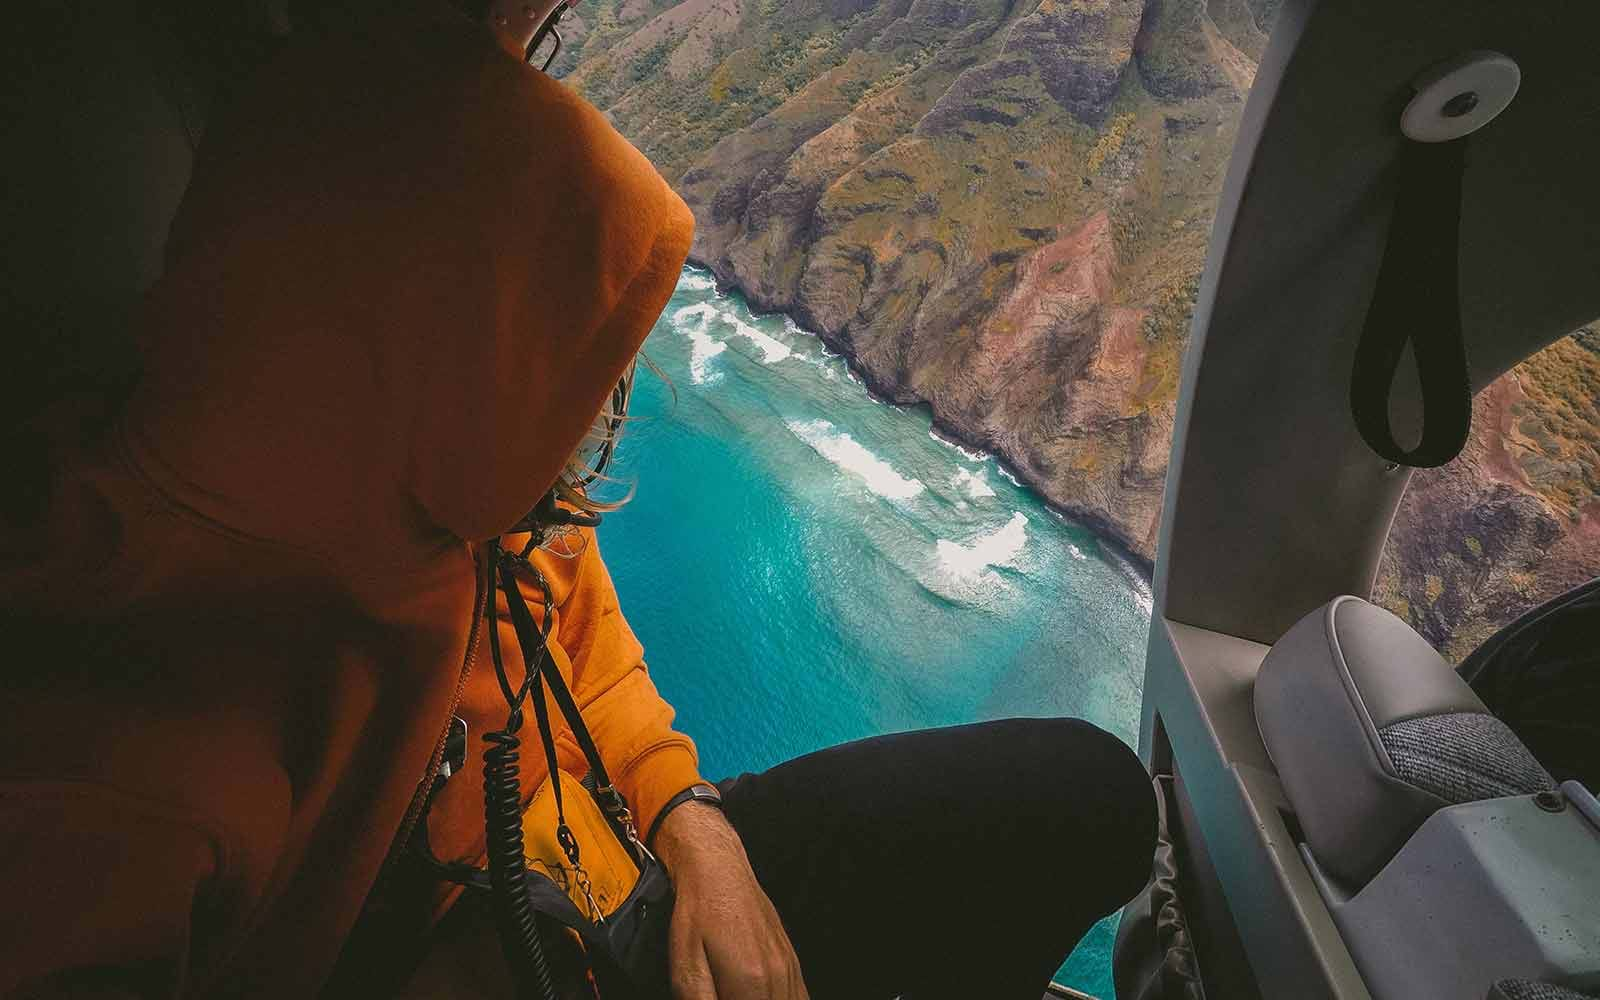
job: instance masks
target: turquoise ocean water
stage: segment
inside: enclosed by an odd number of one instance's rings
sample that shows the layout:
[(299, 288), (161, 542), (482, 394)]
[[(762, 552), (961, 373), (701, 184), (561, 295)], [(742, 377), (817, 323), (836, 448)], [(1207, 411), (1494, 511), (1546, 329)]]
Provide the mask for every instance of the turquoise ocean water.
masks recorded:
[[(643, 642), (653, 676), (700, 750), (703, 772), (714, 777), (762, 768), (831, 744), (880, 733), (1014, 716), (1080, 715), (1134, 743), (1150, 604), (1148, 587), (1085, 529), (1054, 515), (987, 456), (966, 453), (932, 434), (928, 413), (876, 403), (819, 341), (780, 316), (754, 317), (737, 296), (717, 296), (709, 275), (689, 268), (644, 350), (669, 381), (643, 373), (614, 473), (637, 488), (633, 501), (603, 524), (599, 537), (629, 621)], [(1107, 920), (1090, 932), (1056, 978), (1101, 997), (1112, 996), (1108, 965), (1113, 927)]]

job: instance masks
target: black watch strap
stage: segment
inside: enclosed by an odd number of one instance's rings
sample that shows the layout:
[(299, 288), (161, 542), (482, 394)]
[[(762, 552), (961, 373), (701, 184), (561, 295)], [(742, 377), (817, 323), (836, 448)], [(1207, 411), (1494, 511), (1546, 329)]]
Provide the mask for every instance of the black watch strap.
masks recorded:
[(679, 806), (691, 801), (696, 801), (715, 806), (720, 809), (723, 801), (720, 791), (713, 785), (703, 782), (699, 782), (681, 791), (669, 799), (662, 807), (653, 821), (645, 840), (646, 845), (653, 844), (655, 836), (667, 815)]

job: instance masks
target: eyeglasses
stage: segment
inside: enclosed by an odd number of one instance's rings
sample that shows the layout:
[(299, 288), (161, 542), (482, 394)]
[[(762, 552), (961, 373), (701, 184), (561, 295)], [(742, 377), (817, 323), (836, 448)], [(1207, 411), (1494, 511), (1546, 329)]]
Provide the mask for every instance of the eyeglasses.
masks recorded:
[(557, 26), (559, 22), (571, 5), (572, 0), (567, 0), (554, 8), (535, 33), (525, 52), (525, 60), (527, 64), (546, 73), (561, 51), (563, 41)]

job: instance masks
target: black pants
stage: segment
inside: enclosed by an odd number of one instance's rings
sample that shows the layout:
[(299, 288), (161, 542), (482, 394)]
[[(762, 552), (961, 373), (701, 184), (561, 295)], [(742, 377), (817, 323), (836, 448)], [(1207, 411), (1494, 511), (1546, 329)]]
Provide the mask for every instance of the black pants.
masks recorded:
[(1082, 721), (1020, 719), (872, 738), (820, 751), (758, 773), (722, 782), (726, 813), (743, 841), (758, 879), (778, 910), (799, 956), (810, 995), (817, 1000), (885, 1000), (902, 994), (911, 1000), (1038, 1000), (1047, 982), (1089, 926), (1136, 894), (1150, 876), (1156, 824), (1152, 787), (1137, 757), (1116, 738)]

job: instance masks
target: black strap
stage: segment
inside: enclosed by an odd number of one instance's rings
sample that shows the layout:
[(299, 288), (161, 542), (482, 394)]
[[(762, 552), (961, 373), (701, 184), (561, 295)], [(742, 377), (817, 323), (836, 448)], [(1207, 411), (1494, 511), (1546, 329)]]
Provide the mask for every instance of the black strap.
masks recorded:
[[(579, 847), (565, 820), (563, 787), (557, 776), (559, 767), (542, 686), (548, 683), (554, 700), (566, 718), (591, 770), (581, 783), (595, 798), (620, 841), (634, 849), (642, 865), (649, 855), (639, 841), (625, 798), (612, 786), (603, 761), (571, 693), (550, 654), (546, 639), (553, 622), (553, 600), (547, 580), (526, 558), (504, 551), (496, 538), (485, 545), (488, 578), (506, 597), (509, 615), (523, 655), (525, 674), (521, 685), (514, 688), (506, 671), (493, 600), (484, 609), (492, 661), (497, 680), (510, 709), (506, 732), (513, 733), (520, 727), (522, 701), (531, 696), (557, 810), (557, 840), (573, 865), (579, 864)], [(470, 865), (441, 862), (433, 855), (424, 821), (413, 835), (411, 849), (442, 878), (471, 888), (486, 889), (491, 885), (487, 871)], [(520, 564), (532, 572), (542, 590), (545, 610), (543, 626), (538, 625), (516, 582), (515, 567)], [(443, 781), (436, 780), (428, 805)]]
[[(530, 669), (531, 686), (536, 691), (541, 680), (548, 685), (552, 696), (569, 725), (596, 779), (598, 787), (605, 788), (611, 785), (604, 763), (571, 693), (550, 655), (544, 634), (548, 629), (548, 616), (545, 630), (539, 629), (519, 588), (508, 559), (500, 564), (500, 587), (506, 598), (512, 623), (524, 652), (525, 662), (531, 650), (537, 650), (539, 658), (536, 666)], [(534, 698), (534, 707), (542, 729), (548, 729), (542, 698)], [(551, 595), (542, 575), (535, 570), (546, 601), (546, 608), (550, 607)]]
[(558, 764), (547, 706), (543, 697), (540, 681), (546, 674), (550, 656), (545, 638), (548, 628), (550, 602), (546, 594), (547, 626), (543, 631), (537, 627), (508, 567), (503, 562), (499, 568), (502, 591), (506, 594), (513, 626), (523, 653), (525, 669), (524, 693), (530, 695), (541, 743), (546, 759), (560, 827), (565, 827), (562, 784), (557, 780)]
[[(1377, 282), (1357, 349), (1351, 378), (1350, 401), (1356, 426), (1369, 446), (1386, 460), (1411, 467), (1435, 467), (1453, 460), (1466, 444), (1472, 416), (1472, 396), (1461, 324), (1459, 285), (1459, 232), (1465, 139), (1441, 143), (1405, 142), (1400, 154), (1398, 192)], [(1389, 418), (1390, 390), (1407, 342), (1413, 347), (1423, 403), (1423, 428), (1420, 442), (1408, 451), (1395, 441)]]
[(660, 807), (644, 839), (645, 844), (652, 844), (669, 814), (681, 805), (694, 801), (712, 805), (719, 809), (723, 809), (723, 800), (720, 790), (714, 785), (703, 782), (698, 782), (676, 794)]
[[(535, 713), (551, 776), (559, 821), (558, 836), (565, 848), (570, 838), (565, 822), (561, 783), (555, 778), (558, 768), (541, 682), (548, 686), (552, 697), (565, 718), (588, 764), (595, 786), (594, 796), (620, 840), (637, 850), (642, 850), (632, 816), (624, 797), (611, 781), (604, 762), (571, 692), (551, 657), (546, 640), (552, 621), (553, 600), (549, 586), (542, 573), (525, 558), (509, 555), (496, 545), (491, 548), (491, 556), (497, 559), (500, 585), (526, 663), (533, 662), (524, 685), (524, 691), (531, 690)], [(544, 629), (537, 626), (516, 581), (515, 569), (519, 564), (533, 573), (542, 591), (546, 610)], [(537, 649), (537, 661), (531, 655)]]

